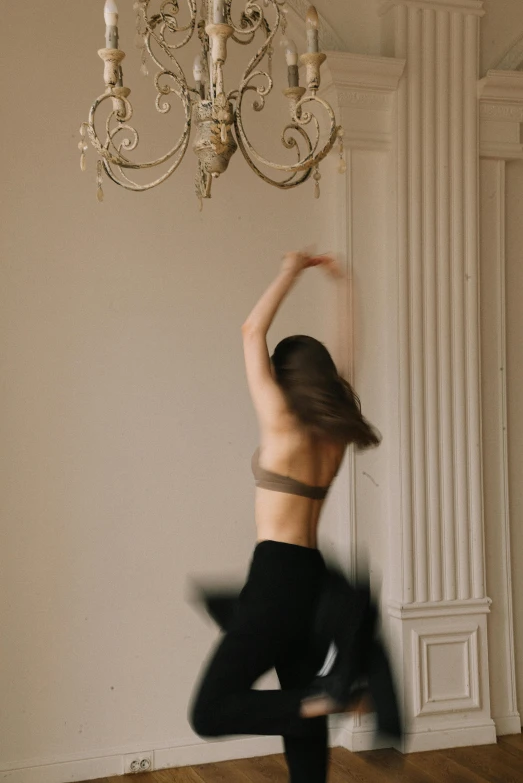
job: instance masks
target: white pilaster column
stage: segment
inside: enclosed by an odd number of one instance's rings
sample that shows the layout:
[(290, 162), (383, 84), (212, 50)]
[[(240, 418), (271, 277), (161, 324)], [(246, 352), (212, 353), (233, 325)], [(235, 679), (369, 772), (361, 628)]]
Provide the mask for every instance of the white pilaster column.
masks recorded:
[(495, 728), (490, 716), (487, 644), (487, 615), (490, 603), (485, 592), (484, 542), (481, 463), (478, 206), (478, 104), (477, 95), (480, 0), (386, 0), (381, 8), (396, 58), (406, 59), (406, 70), (398, 89), (396, 127), (396, 218), (398, 406), (390, 411), (399, 418), (397, 450), (399, 501), (390, 519), (391, 552), (396, 552), (389, 566), (390, 635), (403, 665), (403, 701), (408, 724), (407, 751), (495, 742)]
[(481, 271), (482, 391), (486, 560), (489, 594), (493, 602), (488, 627), (491, 698), (492, 714), (498, 735), (520, 733), (521, 721), (516, 698), (516, 681), (512, 597), (507, 432), (506, 346), (505, 331), (506, 309), (505, 300), (506, 168), (511, 161), (523, 159), (523, 145), (521, 141), (521, 126), (523, 122), (523, 73), (519, 71), (490, 71), (480, 83), (480, 175)]

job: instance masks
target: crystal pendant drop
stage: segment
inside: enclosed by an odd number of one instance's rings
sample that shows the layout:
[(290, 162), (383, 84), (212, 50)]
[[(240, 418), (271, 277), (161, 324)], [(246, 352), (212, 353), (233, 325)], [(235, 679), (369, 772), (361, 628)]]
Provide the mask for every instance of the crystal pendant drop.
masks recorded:
[(88, 145), (85, 138), (86, 132), (84, 124), (80, 128), (80, 133), (81, 139), (78, 143), (78, 148), (81, 154), (80, 159), (80, 167), (81, 171), (86, 171), (86, 158), (85, 154), (88, 149)]
[(338, 131), (339, 145), (338, 149), (339, 155), (339, 165), (338, 170), (340, 174), (344, 174), (347, 170), (347, 166), (344, 157), (344, 147), (343, 140), (344, 132), (342, 128), (339, 128)]
[(102, 187), (102, 183), (103, 179), (102, 177), (103, 165), (101, 160), (98, 160), (97, 165), (97, 198), (98, 202), (103, 202), (104, 198), (104, 193)]
[(198, 204), (199, 212), (202, 212), (203, 210), (203, 200), (201, 196), (200, 196), (198, 200), (199, 204), (199, 206)]
[(222, 124), (221, 127), (221, 140), (224, 145), (227, 141), (227, 129), (225, 124)]
[(143, 76), (146, 77), (149, 75), (149, 71), (147, 67), (147, 65), (145, 61), (143, 61), (140, 67), (140, 71)]
[(281, 25), (281, 32), (283, 36), (285, 36), (287, 29), (287, 17), (288, 9), (285, 7), (282, 8)]
[(314, 193), (314, 198), (317, 199), (320, 197), (320, 189), (319, 182), (321, 178), (321, 174), (317, 165), (314, 170), (313, 177), (313, 178), (315, 182)]

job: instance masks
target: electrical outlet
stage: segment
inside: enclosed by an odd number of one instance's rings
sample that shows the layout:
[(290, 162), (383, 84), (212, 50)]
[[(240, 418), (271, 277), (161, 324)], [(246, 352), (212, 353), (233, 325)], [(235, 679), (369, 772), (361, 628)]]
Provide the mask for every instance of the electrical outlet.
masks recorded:
[(124, 774), (148, 772), (153, 770), (153, 752), (141, 752), (139, 753), (129, 754), (124, 757)]

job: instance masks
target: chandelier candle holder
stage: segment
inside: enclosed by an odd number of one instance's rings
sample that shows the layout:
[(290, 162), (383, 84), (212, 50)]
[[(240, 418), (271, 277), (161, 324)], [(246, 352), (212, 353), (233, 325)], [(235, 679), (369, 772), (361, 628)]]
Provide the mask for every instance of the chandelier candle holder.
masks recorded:
[[(86, 170), (86, 153), (90, 142), (97, 152), (97, 198), (103, 201), (102, 176), (129, 190), (146, 191), (162, 183), (175, 172), (185, 155), (194, 125), (193, 149), (198, 159), (196, 192), (201, 208), (204, 199), (211, 197), (212, 181), (225, 172), (232, 156), (238, 148), (253, 171), (267, 183), (285, 190), (300, 186), (312, 176), (315, 196), (319, 197), (319, 164), (338, 141), (341, 172), (345, 171), (342, 131), (331, 106), (317, 94), (321, 81), (320, 69), (327, 56), (319, 49), (319, 19), (315, 8), (311, 5), (306, 16), (307, 52), (300, 55), (294, 42), (285, 38), (286, 26), (285, 0), (247, 0), (236, 21), (231, 12), (232, 0), (186, 0), (185, 19), (179, 9), (183, 0), (157, 0), (159, 11), (150, 13), (151, 0), (138, 0), (133, 4), (136, 15), (136, 43), (141, 52), (141, 71), (147, 77), (149, 59), (155, 67), (156, 110), (161, 114), (169, 113), (173, 98), (180, 102), (183, 111), (184, 125), (178, 138), (167, 152), (156, 159), (141, 162), (133, 159), (139, 143), (139, 133), (130, 123), (134, 110), (129, 100), (130, 89), (124, 86), (122, 64), (125, 54), (119, 47), (118, 10), (115, 0), (106, 0), (104, 10), (106, 27), (105, 46), (98, 53), (104, 63), (105, 92), (94, 101), (87, 120), (80, 127), (81, 170)], [(280, 32), (283, 36), (288, 84), (282, 91), (288, 102), (290, 120), (283, 128), (280, 141), (285, 149), (292, 152), (295, 161), (277, 164), (261, 155), (249, 140), (243, 123), (246, 110), (262, 111), (273, 88), (272, 65), (275, 37)], [(229, 44), (250, 45), (257, 37), (262, 44), (246, 66), (239, 84), (228, 92), (224, 83)], [(177, 58), (178, 51), (195, 40), (198, 45), (190, 84)], [(160, 176), (144, 184), (134, 181), (130, 175), (133, 170), (148, 170), (164, 165)], [(105, 136), (97, 132), (96, 121), (100, 107), (110, 108), (105, 120)], [(304, 67), (306, 87), (300, 86), (299, 62)], [(323, 133), (316, 111), (324, 114)], [(244, 100), (247, 95), (254, 96), (251, 104)]]

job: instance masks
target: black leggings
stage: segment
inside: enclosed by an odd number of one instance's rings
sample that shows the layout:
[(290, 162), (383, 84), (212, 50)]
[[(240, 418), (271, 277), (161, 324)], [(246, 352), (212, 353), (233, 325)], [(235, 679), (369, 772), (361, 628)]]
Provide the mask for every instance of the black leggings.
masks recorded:
[[(310, 642), (314, 613), (326, 573), (324, 561), (318, 550), (274, 541), (263, 541), (256, 546), (247, 581), (240, 595), (237, 608), (227, 631), (208, 663), (197, 691), (190, 712), (191, 724), (197, 734), (204, 737), (244, 734), (282, 735), (292, 783), (325, 783), (328, 757), (327, 721), (325, 717), (306, 719), (300, 717), (300, 704), (307, 692), (306, 688), (322, 665), (324, 656), (318, 648), (314, 653)], [(252, 686), (266, 671), (276, 668), (282, 690), (255, 690)]]

